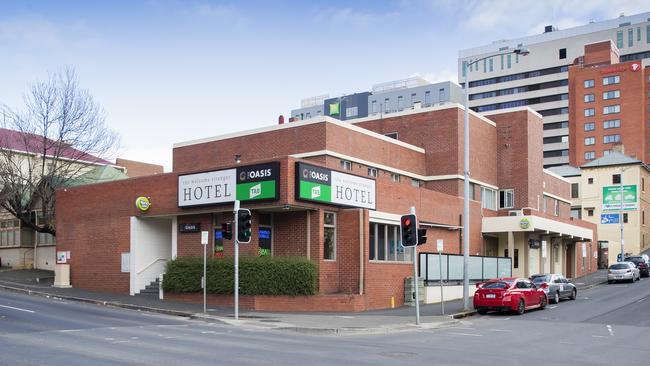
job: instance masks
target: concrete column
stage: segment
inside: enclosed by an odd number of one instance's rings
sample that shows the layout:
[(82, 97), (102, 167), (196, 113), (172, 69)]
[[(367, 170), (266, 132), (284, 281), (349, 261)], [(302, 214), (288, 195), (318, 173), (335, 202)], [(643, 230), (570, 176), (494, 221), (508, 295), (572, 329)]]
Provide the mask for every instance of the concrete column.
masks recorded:
[(530, 250), (529, 244), (530, 234), (525, 233), (524, 236), (523, 259), (524, 271), (524, 275), (525, 277), (529, 277), (531, 275), (530, 271), (529, 262)]
[(508, 250), (508, 257), (511, 258), (511, 271), (514, 271), (514, 245), (515, 247), (514, 240), (514, 233), (510, 231), (511, 232), (508, 232), (507, 240)]

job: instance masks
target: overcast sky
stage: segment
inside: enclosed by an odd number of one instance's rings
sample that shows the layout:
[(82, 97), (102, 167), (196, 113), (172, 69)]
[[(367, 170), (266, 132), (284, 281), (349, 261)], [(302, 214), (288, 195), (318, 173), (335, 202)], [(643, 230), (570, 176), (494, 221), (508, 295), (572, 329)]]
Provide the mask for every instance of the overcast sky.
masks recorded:
[(31, 83), (68, 66), (76, 68), (82, 87), (87, 88), (108, 113), (107, 125), (121, 135), (120, 157), (165, 165), (167, 171), (171, 170), (171, 152), (173, 143), (275, 124), (278, 116), (298, 107), (301, 98), (324, 94), (332, 96), (366, 90), (376, 83), (400, 79), (418, 74), (432, 81), (456, 80), (456, 60), (459, 50), (489, 43), (496, 40), (541, 33), (544, 25), (553, 24), (561, 29), (616, 17), (622, 12), (630, 15), (650, 10), (650, 1), (589, 0), (505, 1), (420, 0), (386, 1), (187, 1), (165, 0), (135, 1), (5, 1), (0, 2), (0, 102), (17, 109), (22, 105), (22, 95)]

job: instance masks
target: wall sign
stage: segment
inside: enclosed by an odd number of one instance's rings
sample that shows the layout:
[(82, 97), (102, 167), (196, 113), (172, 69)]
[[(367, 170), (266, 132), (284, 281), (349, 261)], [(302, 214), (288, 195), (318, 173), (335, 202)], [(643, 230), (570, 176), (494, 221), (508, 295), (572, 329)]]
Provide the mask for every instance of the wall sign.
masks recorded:
[(241, 201), (274, 200), (279, 197), (279, 174), (280, 166), (279, 162), (273, 162), (222, 170), (178, 176), (178, 207), (186, 207), (233, 202), (237, 199)]
[(346, 206), (357, 207), (372, 209), (376, 209), (376, 198), (375, 181), (373, 180), (335, 171), (325, 168), (298, 162), (296, 165), (296, 199)]
[(145, 212), (151, 207), (151, 203), (149, 198), (147, 197), (141, 196), (137, 198), (135, 203), (137, 208), (141, 211)]
[(604, 186), (602, 193), (602, 207), (603, 211), (617, 211), (621, 209), (621, 203), (624, 210), (638, 210), (638, 204), (637, 185), (623, 185), (623, 193), (621, 198), (620, 186), (616, 186)]
[(519, 225), (521, 229), (526, 230), (530, 227), (530, 220), (527, 218), (525, 217), (520, 220)]
[(179, 224), (179, 232), (184, 233), (192, 233), (199, 232), (201, 231), (201, 227), (200, 223), (182, 223), (184, 224)]
[(601, 224), (619, 224), (619, 214), (617, 213), (615, 214), (601, 214)]

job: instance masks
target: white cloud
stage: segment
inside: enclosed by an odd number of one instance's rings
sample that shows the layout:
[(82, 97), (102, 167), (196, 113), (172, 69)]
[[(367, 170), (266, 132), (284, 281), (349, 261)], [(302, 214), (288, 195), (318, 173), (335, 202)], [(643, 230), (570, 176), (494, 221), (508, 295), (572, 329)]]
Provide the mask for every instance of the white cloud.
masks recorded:
[(225, 23), (232, 24), (238, 27), (246, 26), (249, 22), (249, 19), (234, 6), (227, 4), (202, 4), (197, 6), (193, 9), (193, 13), (198, 16), (201, 17), (219, 21)]
[(57, 48), (62, 44), (62, 39), (60, 30), (47, 20), (36, 18), (18, 18), (16, 19), (8, 19), (0, 20), (0, 40), (7, 42), (14, 42), (23, 46)]
[(399, 16), (399, 12), (392, 12), (376, 13), (350, 8), (346, 8), (317, 9), (315, 19), (321, 23), (327, 23), (333, 26), (337, 26), (363, 28), (379, 25), (384, 22), (391, 22), (396, 21)]

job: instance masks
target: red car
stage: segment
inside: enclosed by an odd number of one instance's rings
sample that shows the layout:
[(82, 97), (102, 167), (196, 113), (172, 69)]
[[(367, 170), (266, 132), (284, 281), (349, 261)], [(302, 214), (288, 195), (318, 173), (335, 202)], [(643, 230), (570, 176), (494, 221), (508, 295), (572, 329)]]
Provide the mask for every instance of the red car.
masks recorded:
[(527, 310), (537, 308), (544, 309), (548, 303), (548, 299), (543, 289), (546, 283), (538, 287), (528, 279), (524, 278), (501, 278), (499, 279), (493, 279), (483, 283), (477, 283), (477, 289), (473, 298), (473, 305), (479, 314), (485, 314), (489, 311), (514, 311), (518, 314), (522, 314)]

